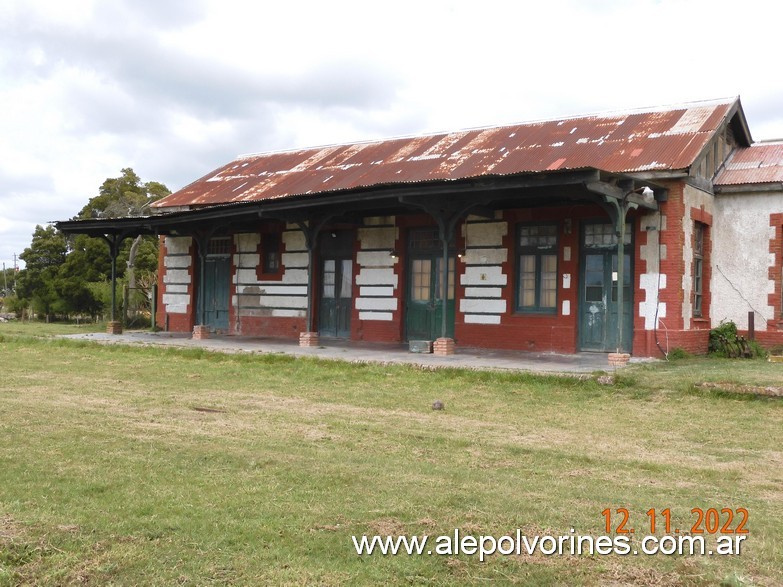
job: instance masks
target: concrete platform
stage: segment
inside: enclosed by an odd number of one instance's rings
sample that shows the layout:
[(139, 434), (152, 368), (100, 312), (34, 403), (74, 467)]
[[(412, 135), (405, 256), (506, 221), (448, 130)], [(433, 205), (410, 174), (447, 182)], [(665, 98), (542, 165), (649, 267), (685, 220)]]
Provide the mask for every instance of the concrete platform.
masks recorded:
[[(122, 334), (94, 333), (63, 336), (67, 338), (93, 341), (105, 344), (168, 346), (187, 348), (201, 348), (217, 352), (270, 354), (279, 353), (295, 356), (303, 356), (351, 362), (369, 362), (383, 364), (409, 364), (432, 368), (452, 367), (484, 370), (513, 370), (546, 373), (583, 374), (601, 371), (610, 372), (615, 370), (609, 366), (606, 353), (578, 353), (570, 355), (470, 348), (457, 346), (454, 355), (440, 356), (410, 352), (407, 344), (393, 344), (346, 341), (339, 339), (322, 338), (319, 347), (300, 347), (297, 340), (256, 337), (212, 335), (206, 340), (194, 340), (190, 334), (140, 331), (127, 331)], [(641, 361), (632, 358), (631, 363)]]

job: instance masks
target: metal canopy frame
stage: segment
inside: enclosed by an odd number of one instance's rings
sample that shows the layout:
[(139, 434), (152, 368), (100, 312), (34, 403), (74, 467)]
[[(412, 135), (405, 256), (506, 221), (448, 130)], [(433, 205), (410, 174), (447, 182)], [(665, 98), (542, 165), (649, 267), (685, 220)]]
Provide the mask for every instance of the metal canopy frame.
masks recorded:
[[(234, 204), (219, 205), (142, 217), (75, 220), (55, 222), (55, 228), (67, 234), (83, 234), (104, 239), (109, 246), (112, 259), (112, 321), (116, 310), (116, 260), (122, 240), (139, 235), (192, 236), (197, 244), (200, 268), (203, 275), (209, 239), (216, 234), (241, 230), (257, 230), (260, 223), (267, 219), (296, 223), (304, 234), (309, 259), (308, 295), (306, 324), (309, 332), (313, 330), (313, 265), (319, 233), (329, 221), (345, 217), (423, 210), (435, 220), (443, 247), (443, 284), (448, 284), (448, 250), (459, 222), (470, 213), (491, 217), (495, 206), (519, 205), (519, 207), (580, 202), (598, 204), (607, 212), (618, 234), (618, 280), (624, 279), (624, 232), (628, 211), (637, 208), (658, 210), (658, 202), (667, 200), (668, 191), (660, 185), (621, 174), (612, 174), (593, 168), (525, 174), (509, 176), (484, 176), (465, 180), (385, 185), (348, 191), (302, 195)], [(618, 287), (618, 353), (622, 345), (622, 287)], [(197, 305), (198, 319), (202, 325), (205, 321), (205, 306), (203, 292), (199, 289)], [(441, 327), (442, 336), (447, 337), (446, 306), (448, 296), (443, 296), (444, 309)], [(645, 187), (653, 189), (654, 200), (645, 199), (635, 192)], [(558, 198), (552, 198), (553, 191), (558, 191)]]

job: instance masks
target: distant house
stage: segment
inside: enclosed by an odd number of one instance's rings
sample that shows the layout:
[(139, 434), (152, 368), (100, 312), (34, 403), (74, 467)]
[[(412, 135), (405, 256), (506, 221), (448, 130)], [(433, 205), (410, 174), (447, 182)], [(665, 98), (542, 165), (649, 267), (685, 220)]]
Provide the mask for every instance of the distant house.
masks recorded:
[(751, 312), (757, 340), (768, 345), (783, 343), (783, 143), (753, 144), (739, 98), (422, 136), (239, 157), (155, 204), (157, 214), (149, 218), (58, 223), (62, 230), (106, 235), (112, 241), (141, 232), (161, 235), (159, 326), (172, 331), (300, 338), (302, 344), (324, 344), (330, 337), (373, 342), (437, 341), (437, 351), (448, 354), (455, 345), (565, 353), (626, 351), (638, 356), (655, 356), (678, 346), (692, 352), (706, 352), (709, 329), (727, 318), (746, 331)]

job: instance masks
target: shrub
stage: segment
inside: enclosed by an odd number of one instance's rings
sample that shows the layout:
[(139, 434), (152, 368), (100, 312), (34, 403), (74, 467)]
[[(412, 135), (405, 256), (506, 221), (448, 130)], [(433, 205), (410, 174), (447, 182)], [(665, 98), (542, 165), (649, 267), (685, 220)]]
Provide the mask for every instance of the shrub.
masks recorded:
[(708, 351), (709, 353), (724, 357), (728, 356), (725, 341), (730, 344), (736, 344), (737, 340), (737, 329), (736, 324), (732, 321), (721, 321), (720, 325), (710, 330)]
[(745, 338), (738, 335), (736, 324), (732, 321), (721, 321), (720, 325), (710, 331), (709, 338), (709, 345), (708, 349), (710, 354), (716, 356), (726, 358), (750, 357), (757, 358), (766, 358), (767, 352), (755, 341), (747, 341)]
[(690, 358), (692, 357), (691, 353), (685, 350), (680, 347), (674, 347), (666, 356), (668, 360), (678, 360)]

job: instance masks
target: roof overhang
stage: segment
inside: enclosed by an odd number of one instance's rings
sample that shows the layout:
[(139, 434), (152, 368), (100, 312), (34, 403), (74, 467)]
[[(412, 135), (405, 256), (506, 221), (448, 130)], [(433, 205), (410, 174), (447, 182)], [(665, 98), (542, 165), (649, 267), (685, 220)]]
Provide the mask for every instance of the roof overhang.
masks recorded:
[(777, 192), (783, 192), (783, 182), (770, 182), (772, 183), (754, 184), (718, 185), (714, 186), (714, 190), (717, 195), (724, 194), (762, 193)]
[[(84, 234), (95, 237), (109, 235), (120, 239), (140, 235), (190, 235), (206, 231), (214, 234), (218, 231), (256, 230), (259, 223), (266, 220), (301, 221), (329, 216), (335, 218), (351, 215), (380, 215), (410, 212), (417, 209), (417, 202), (458, 199), (478, 207), (526, 207), (598, 202), (607, 198), (632, 202), (642, 209), (657, 210), (657, 201), (664, 201), (667, 192), (665, 188), (646, 180), (640, 180), (627, 175), (607, 173), (597, 169), (589, 169), (522, 174), (510, 176), (488, 176), (456, 181), (442, 181), (400, 185), (376, 186), (372, 188), (297, 196), (173, 211), (142, 217), (59, 221), (54, 223), (57, 229), (67, 234)], [(656, 199), (646, 199), (637, 193), (644, 187), (652, 188)]]

